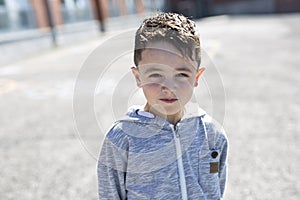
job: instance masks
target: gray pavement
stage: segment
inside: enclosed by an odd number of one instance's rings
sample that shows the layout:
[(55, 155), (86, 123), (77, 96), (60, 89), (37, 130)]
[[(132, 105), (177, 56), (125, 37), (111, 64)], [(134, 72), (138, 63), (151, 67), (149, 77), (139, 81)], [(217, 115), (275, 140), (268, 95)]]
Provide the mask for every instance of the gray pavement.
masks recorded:
[[(111, 123), (127, 105), (143, 101), (140, 92), (136, 90), (132, 78), (129, 73), (129, 69), (132, 64), (132, 52), (118, 53), (117, 49), (122, 47), (124, 41), (128, 42), (126, 49), (131, 47), (133, 39), (127, 32), (115, 32), (99, 37), (92, 37), (88, 40), (46, 51), (28, 58), (0, 66), (0, 170), (0, 199), (86, 199), (97, 199), (96, 159), (104, 132), (108, 129)], [(300, 198), (299, 167), (300, 162), (299, 135), (300, 104), (299, 63), (300, 38), (299, 13), (289, 15), (243, 16), (224, 16), (207, 18), (197, 22), (201, 33), (204, 59), (202, 64), (208, 68), (196, 92), (196, 99), (205, 110), (223, 124), (230, 140), (229, 173), (228, 185), (225, 200), (251, 200), (288, 199), (295, 200)], [(81, 110), (82, 118), (73, 113), (73, 104), (74, 86), (81, 81), (89, 86), (89, 82), (94, 72), (100, 73), (95, 93), (94, 112), (99, 124), (93, 123), (90, 113)], [(90, 64), (102, 70), (91, 71), (85, 79), (77, 80), (78, 75)], [(86, 102), (87, 90), (75, 90), (75, 94), (82, 97), (76, 101), (83, 106)], [(104, 59), (115, 55), (115, 60), (107, 66), (103, 66)], [(126, 87), (132, 90), (128, 98)], [(102, 52), (106, 51), (97, 58), (97, 51)], [(82, 126), (78, 129), (78, 120)], [(111, 47), (105, 46), (111, 42)]]

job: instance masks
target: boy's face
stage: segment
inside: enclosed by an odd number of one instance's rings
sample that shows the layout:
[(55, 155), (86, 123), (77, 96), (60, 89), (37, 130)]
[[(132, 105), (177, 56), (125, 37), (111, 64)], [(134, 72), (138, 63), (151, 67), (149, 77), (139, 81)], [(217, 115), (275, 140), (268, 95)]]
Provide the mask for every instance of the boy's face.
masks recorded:
[(141, 60), (139, 63), (138, 69), (132, 67), (132, 71), (136, 79), (138, 87), (142, 87), (150, 111), (155, 114), (165, 118), (167, 116), (178, 115), (182, 115), (183, 108), (192, 96), (193, 90), (198, 84), (198, 79), (200, 75), (204, 70), (197, 70), (197, 63), (194, 61), (188, 60), (181, 55), (181, 54), (174, 46), (167, 42), (152, 42), (142, 53)]

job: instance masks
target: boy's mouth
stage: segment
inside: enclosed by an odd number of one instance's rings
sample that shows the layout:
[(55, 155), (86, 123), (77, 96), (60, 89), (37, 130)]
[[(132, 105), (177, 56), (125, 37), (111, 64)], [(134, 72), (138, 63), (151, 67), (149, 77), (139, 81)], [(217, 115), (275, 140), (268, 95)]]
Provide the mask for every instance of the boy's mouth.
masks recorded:
[(170, 98), (163, 98), (158, 100), (165, 102), (166, 103), (172, 103), (178, 100), (179, 99), (172, 98), (168, 99)]

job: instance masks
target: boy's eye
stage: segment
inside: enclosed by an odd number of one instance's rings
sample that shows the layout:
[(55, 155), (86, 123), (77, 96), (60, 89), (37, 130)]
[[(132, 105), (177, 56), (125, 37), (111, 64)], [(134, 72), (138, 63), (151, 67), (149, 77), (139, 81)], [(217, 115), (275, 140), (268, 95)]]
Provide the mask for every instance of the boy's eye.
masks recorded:
[(150, 74), (149, 77), (152, 78), (158, 78), (162, 77), (162, 75), (157, 73), (153, 74)]
[(189, 75), (185, 73), (180, 73), (175, 75), (177, 76), (175, 77), (189, 77)]

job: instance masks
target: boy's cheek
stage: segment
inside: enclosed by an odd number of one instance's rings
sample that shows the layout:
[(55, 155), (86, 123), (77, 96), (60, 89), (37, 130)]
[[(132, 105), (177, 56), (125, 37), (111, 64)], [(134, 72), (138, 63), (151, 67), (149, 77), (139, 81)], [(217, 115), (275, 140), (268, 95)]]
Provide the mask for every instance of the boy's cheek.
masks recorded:
[(182, 82), (178, 82), (177, 85), (178, 88), (181, 88), (181, 90), (185, 90), (186, 91), (195, 89), (194, 88), (194, 82), (190, 81), (186, 81)]

